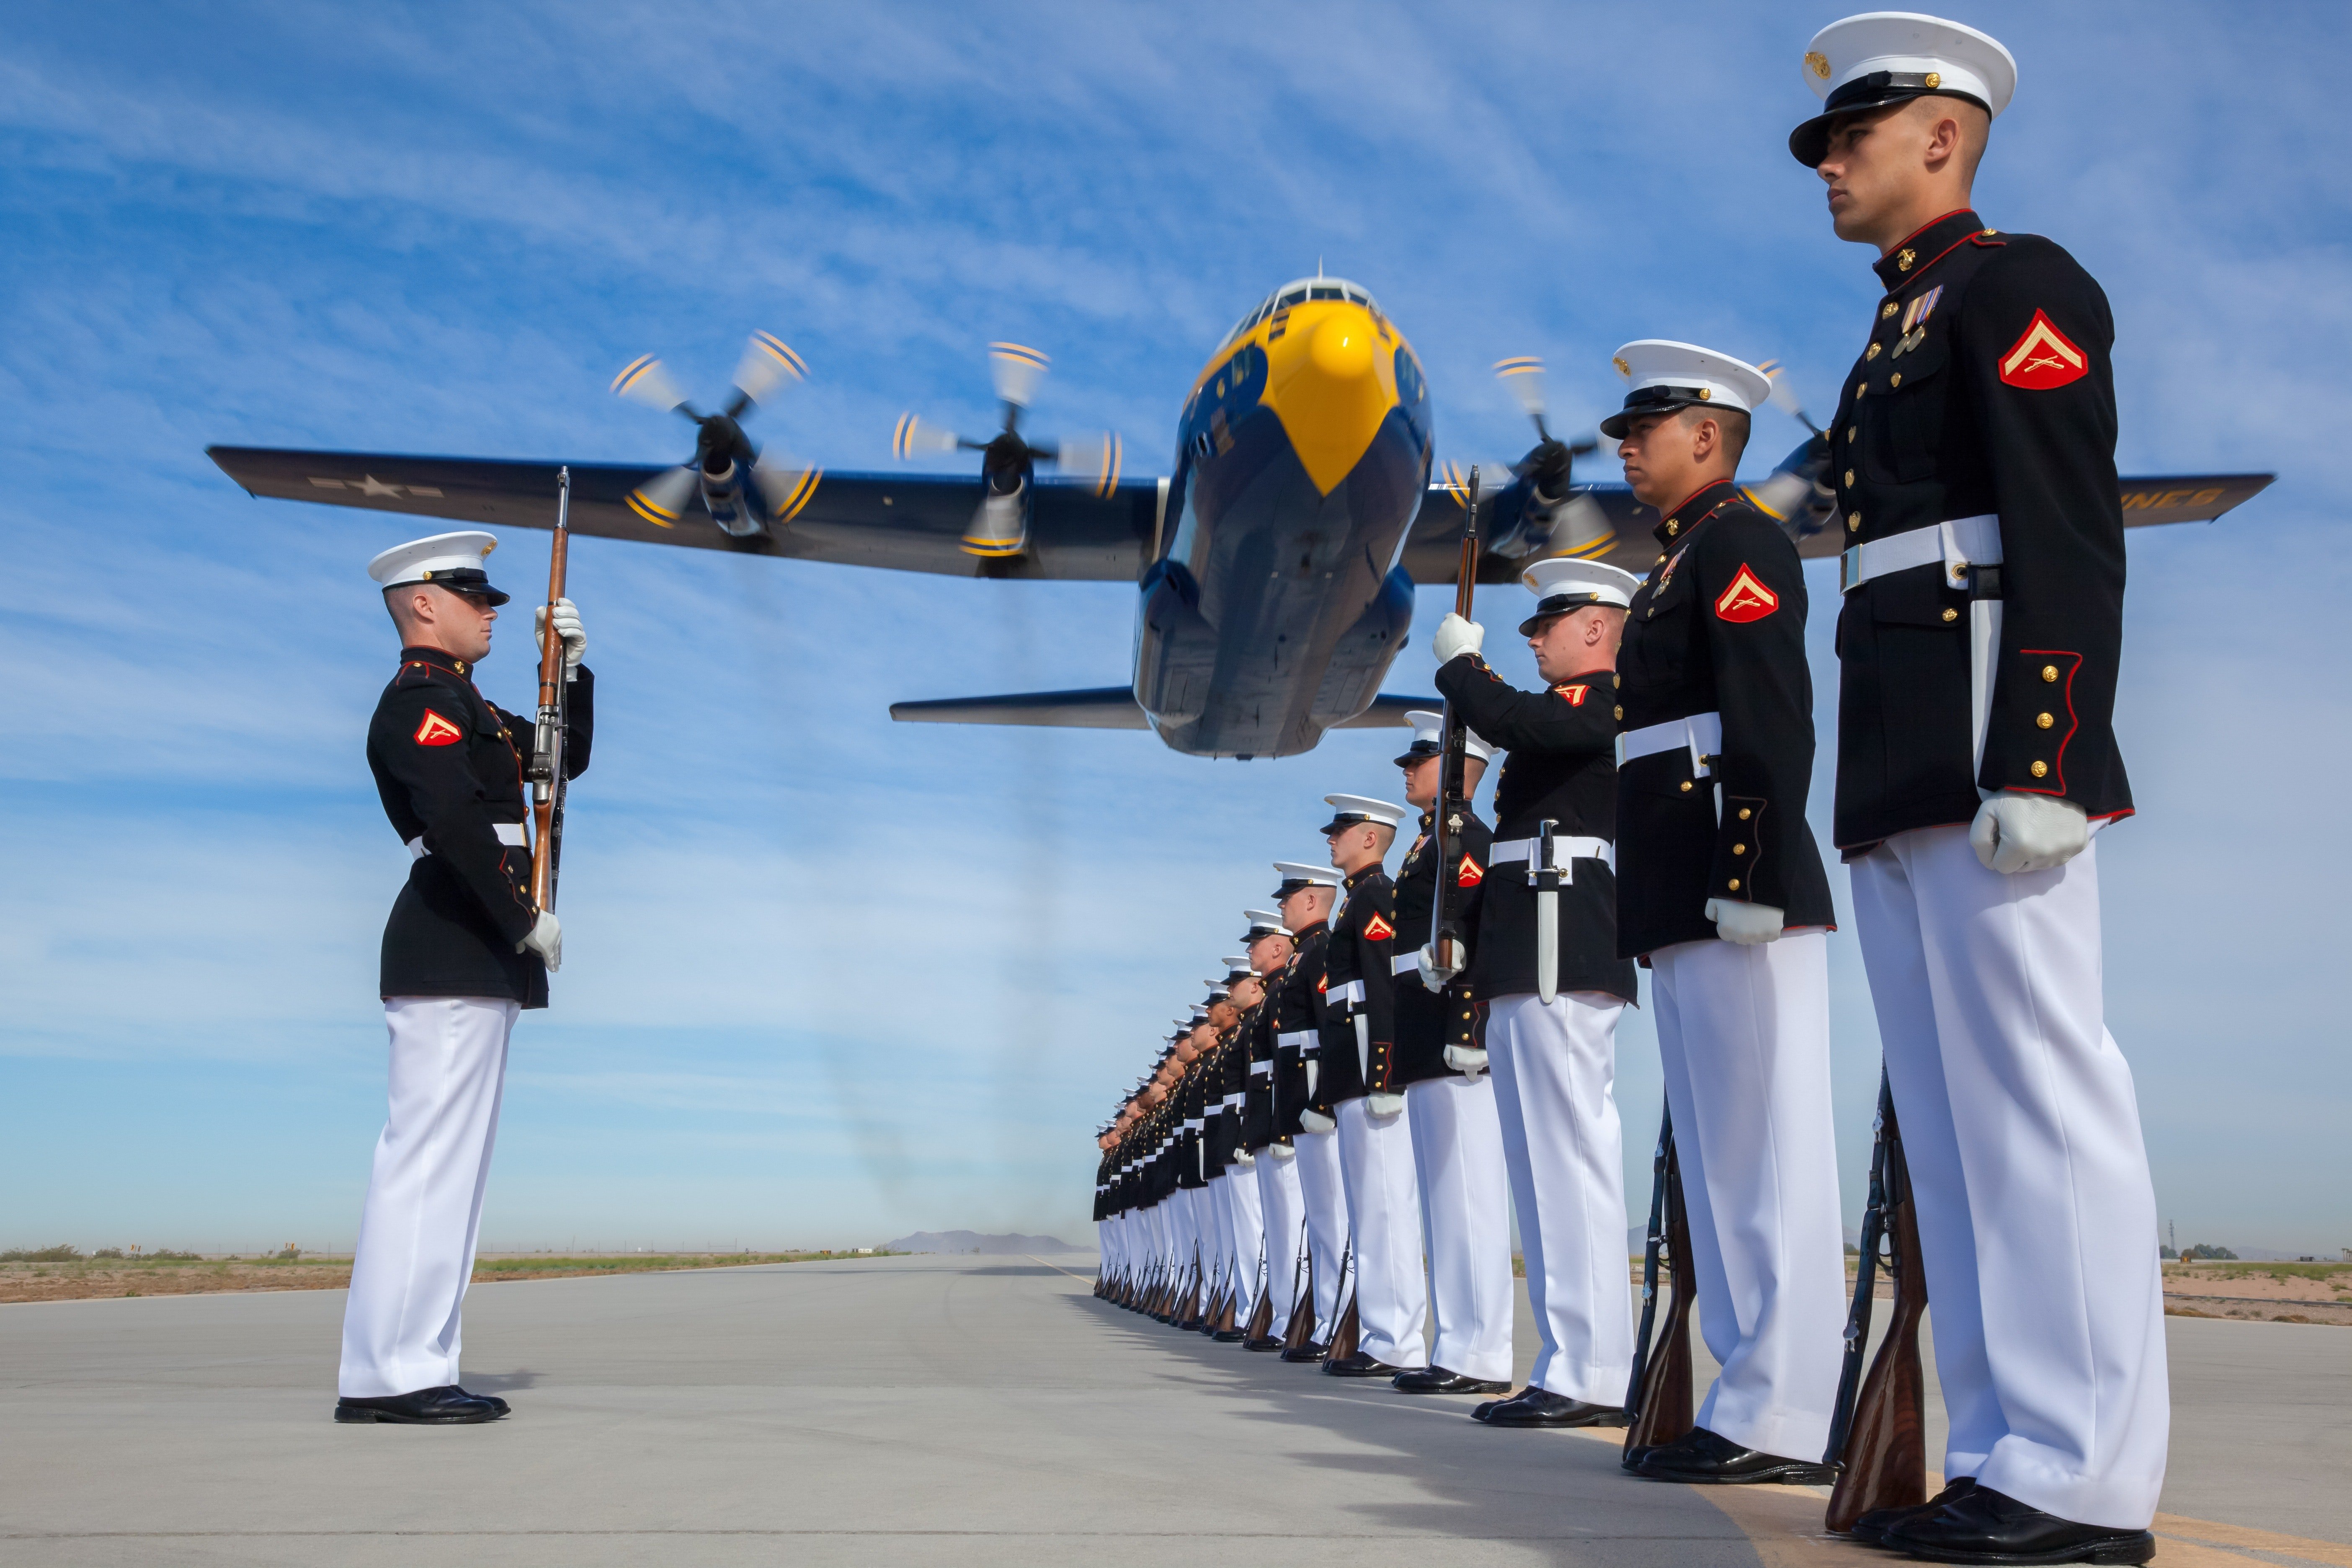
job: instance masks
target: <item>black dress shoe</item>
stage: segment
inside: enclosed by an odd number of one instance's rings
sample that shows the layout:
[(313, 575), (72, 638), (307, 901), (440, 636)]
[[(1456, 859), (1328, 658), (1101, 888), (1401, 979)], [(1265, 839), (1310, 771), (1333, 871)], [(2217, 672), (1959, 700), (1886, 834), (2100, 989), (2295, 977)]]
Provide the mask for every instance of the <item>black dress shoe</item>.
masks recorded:
[(1307, 1363), (1322, 1362), (1328, 1357), (1328, 1350), (1327, 1345), (1309, 1341), (1282, 1352), (1281, 1359), (1286, 1362)]
[(503, 1403), (468, 1394), (455, 1385), (445, 1385), (390, 1397), (341, 1398), (334, 1411), (334, 1421), (344, 1424), (388, 1423), (398, 1424), (473, 1424), (495, 1421), (507, 1414)]
[(1433, 1366), (1400, 1373), (1392, 1381), (1395, 1389), (1409, 1394), (1497, 1394), (1509, 1392), (1508, 1382), (1471, 1378), (1439, 1366)]
[(1341, 1377), (1360, 1378), (1391, 1377), (1406, 1370), (1377, 1360), (1367, 1353), (1360, 1351), (1347, 1356), (1326, 1362), (1322, 1370), (1328, 1374)]
[(1687, 1484), (1829, 1484), (1836, 1479), (1835, 1467), (1748, 1449), (1702, 1426), (1674, 1441), (1647, 1450), (1634, 1468), (1634, 1473), (1648, 1479)]
[(2029, 1565), (2084, 1563), (2097, 1564), (2145, 1564), (2155, 1555), (2156, 1541), (2147, 1530), (2127, 1530), (2068, 1521), (1986, 1487), (1979, 1486), (1927, 1515), (1906, 1518), (1885, 1530), (1879, 1545), (1931, 1561), (1965, 1563)]
[(1621, 1406), (1592, 1404), (1532, 1385), (1514, 1395), (1473, 1412), (1474, 1417), (1496, 1426), (1562, 1428), (1622, 1426), (1626, 1420)]
[(1223, 1343), (1242, 1342), (1246, 1339), (1245, 1331), (1239, 1329), (1229, 1329), (1217, 1331), (1212, 1337), (1214, 1342)]
[(1256, 1339), (1245, 1339), (1242, 1342), (1244, 1350), (1255, 1352), (1277, 1352), (1283, 1348), (1283, 1341), (1278, 1337), (1270, 1335)]
[(456, 1388), (458, 1394), (467, 1397), (479, 1399), (491, 1405), (495, 1408), (499, 1415), (503, 1416), (510, 1413), (509, 1403), (499, 1396), (493, 1394), (474, 1394), (459, 1386)]
[(1880, 1544), (1885, 1532), (1896, 1523), (1914, 1518), (1925, 1518), (1975, 1489), (1975, 1479), (1964, 1477), (1950, 1482), (1937, 1495), (1921, 1504), (1869, 1510), (1857, 1517), (1848, 1533), (1853, 1540), (1867, 1544)]

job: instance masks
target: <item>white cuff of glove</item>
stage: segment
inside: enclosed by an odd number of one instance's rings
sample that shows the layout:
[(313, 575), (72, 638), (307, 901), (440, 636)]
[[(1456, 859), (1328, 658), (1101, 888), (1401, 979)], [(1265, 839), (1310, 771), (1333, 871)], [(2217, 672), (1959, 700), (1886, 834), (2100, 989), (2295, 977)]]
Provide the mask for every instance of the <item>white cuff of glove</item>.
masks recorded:
[(1369, 1092), (1366, 1097), (1368, 1113), (1384, 1119), (1393, 1117), (1402, 1112), (1406, 1106), (1405, 1097), (1401, 1094), (1385, 1092)]
[(1455, 613), (1448, 613), (1440, 623), (1433, 637), (1433, 652), (1440, 667), (1465, 654), (1476, 656), (1483, 649), (1484, 626)]
[[(577, 669), (584, 656), (586, 638), (580, 616), (575, 605), (567, 598), (555, 600), (553, 618), (557, 634), (564, 643), (564, 657), (567, 673)], [(549, 605), (541, 605), (534, 609), (534, 636), (543, 643), (547, 628)]]
[(1333, 1119), (1312, 1110), (1303, 1110), (1299, 1118), (1301, 1127), (1307, 1132), (1325, 1133), (1335, 1130), (1336, 1122)]
[(1705, 905), (1706, 918), (1717, 924), (1719, 938), (1741, 945), (1756, 945), (1775, 941), (1782, 932), (1785, 912), (1778, 907), (1721, 899), (1709, 899)]
[(531, 952), (541, 956), (549, 972), (552, 973), (560, 970), (562, 960), (562, 932), (559, 921), (552, 911), (541, 910), (538, 916), (532, 931), (516, 944), (516, 952)]
[(1269, 1151), (1278, 1163), (1286, 1163), (1297, 1159), (1297, 1151), (1295, 1147), (1287, 1143), (1276, 1142), (1268, 1145)]
[(1433, 946), (1424, 945), (1417, 954), (1417, 965), (1420, 979), (1425, 989), (1432, 993), (1442, 993), (1457, 972), (1445, 969), (1438, 964)]
[(2053, 869), (2065, 864), (2087, 845), (2089, 833), (2086, 813), (2079, 805), (2058, 797), (2002, 792), (1984, 801), (1971, 825), (1969, 840), (1981, 863), (1997, 873), (2010, 875)]
[(1229, 1163), (1236, 1168), (1244, 1169), (1254, 1168), (1256, 1157), (1248, 1151), (1236, 1151)]
[(1447, 1066), (1455, 1071), (1468, 1077), (1475, 1077), (1488, 1069), (1488, 1054), (1485, 1049), (1448, 1045), (1444, 1051), (1444, 1058)]

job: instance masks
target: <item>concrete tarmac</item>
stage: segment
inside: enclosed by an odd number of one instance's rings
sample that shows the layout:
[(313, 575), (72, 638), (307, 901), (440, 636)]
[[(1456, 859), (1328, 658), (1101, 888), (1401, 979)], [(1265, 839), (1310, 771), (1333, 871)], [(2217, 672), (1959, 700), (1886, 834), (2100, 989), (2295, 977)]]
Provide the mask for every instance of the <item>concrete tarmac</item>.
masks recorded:
[[(1618, 1471), (1615, 1435), (1493, 1431), (1466, 1420), (1468, 1399), (1406, 1397), (1184, 1334), (1090, 1299), (1091, 1260), (912, 1257), (477, 1288), (467, 1303), (467, 1385), (509, 1397), (515, 1415), (481, 1428), (337, 1427), (330, 1419), (342, 1292), (330, 1290), (0, 1306), (0, 1560), (13, 1565), (149, 1564), (940, 1564), (1258, 1562), (1295, 1568), (1328, 1565), (1865, 1563), (1889, 1559), (1819, 1535), (1821, 1495), (1805, 1488), (1679, 1488), (1636, 1481)], [(2176, 1422), (2159, 1564), (2325, 1562), (2352, 1568), (2352, 1333), (2332, 1328), (2171, 1320)], [(1534, 1342), (1522, 1306), (1521, 1370)]]

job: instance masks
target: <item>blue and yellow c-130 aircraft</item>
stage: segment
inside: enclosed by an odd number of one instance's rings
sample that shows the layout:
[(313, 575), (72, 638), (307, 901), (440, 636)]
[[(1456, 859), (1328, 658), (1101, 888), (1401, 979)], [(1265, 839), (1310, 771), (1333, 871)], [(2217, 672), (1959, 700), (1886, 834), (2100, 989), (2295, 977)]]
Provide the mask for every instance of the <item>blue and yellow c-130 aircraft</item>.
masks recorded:
[[(1133, 582), (1139, 589), (1131, 682), (1116, 688), (898, 702), (892, 716), (906, 721), (1150, 729), (1179, 752), (1244, 759), (1307, 752), (1332, 728), (1386, 726), (1436, 699), (1380, 694), (1381, 681), (1408, 638), (1415, 586), (1455, 580), (1469, 492), (1458, 465), (1433, 477), (1433, 408), (1412, 348), (1364, 289), (1321, 276), (1278, 288), (1224, 336), (1184, 401), (1172, 474), (1153, 479), (1123, 477), (1119, 438), (1107, 435), (1034, 446), (1018, 426), (1046, 365), (1043, 353), (1010, 343), (991, 350), (1004, 425), (984, 440), (956, 436), (908, 415), (894, 442), (900, 458), (961, 449), (980, 453), (981, 476), (829, 473), (755, 447), (740, 423), (754, 403), (771, 402), (806, 374), (799, 355), (770, 333), (754, 334), (736, 377), (738, 395), (719, 414), (697, 412), (649, 355), (623, 371), (615, 392), (688, 416), (698, 430), (693, 457), (676, 468), (213, 447), (208, 454), (249, 493), (497, 526), (552, 527), (559, 467), (572, 469), (571, 529), (585, 535), (955, 575)], [(1572, 484), (1573, 448), (1546, 428), (1538, 363), (1514, 359), (1496, 367), (1535, 419), (1538, 441), (1517, 463), (1497, 467), (1479, 500), (1480, 582), (1511, 583), (1534, 559), (1569, 553), (1647, 573), (1656, 518), (1620, 484)], [(1836, 554), (1818, 431), (1747, 493), (1789, 530), (1805, 556)], [(2124, 481), (2126, 521), (2138, 523), (2212, 519), (2261, 490), (2270, 476), (2226, 475)], [(705, 519), (687, 515), (698, 491)]]

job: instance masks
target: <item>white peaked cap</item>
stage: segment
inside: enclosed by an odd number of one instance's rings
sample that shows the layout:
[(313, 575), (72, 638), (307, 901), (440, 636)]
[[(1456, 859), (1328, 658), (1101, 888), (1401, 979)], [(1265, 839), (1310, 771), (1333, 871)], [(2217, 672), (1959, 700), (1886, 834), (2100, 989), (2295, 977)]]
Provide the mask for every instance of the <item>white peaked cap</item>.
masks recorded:
[(1801, 59), (1805, 85), (1822, 101), (1822, 112), (1799, 126), (1789, 141), (1792, 153), (1811, 167), (1826, 155), (1827, 121), (1834, 115), (1883, 107), (1925, 95), (1958, 96), (1976, 102), (1996, 118), (2011, 101), (2017, 80), (2017, 64), (2010, 51), (1991, 36), (1964, 24), (1919, 13), (1874, 11), (1834, 21), (1814, 36)]
[(1337, 889), (1342, 885), (1345, 877), (1335, 867), (1292, 862), (1274, 862), (1274, 868), (1282, 877), (1286, 884), (1294, 882), (1319, 885)]
[(374, 556), (368, 564), (368, 574), (382, 588), (444, 580), (462, 591), (491, 594), (495, 602), (503, 602), (506, 596), (488, 587), (485, 565), (486, 557), (497, 548), (498, 541), (489, 532), (465, 531), (436, 535), (397, 545)]
[[(1444, 721), (1442, 711), (1411, 710), (1404, 714), (1403, 722), (1414, 731), (1414, 741), (1406, 754), (1397, 759), (1398, 765), (1402, 766), (1409, 761), (1416, 762), (1424, 756), (1436, 754), (1442, 750)], [(1465, 731), (1465, 750), (1467, 754), (1484, 761), (1491, 760), (1496, 749), (1472, 731)]]
[(1334, 794), (1323, 797), (1327, 805), (1334, 808), (1334, 820), (1324, 830), (1328, 833), (1360, 821), (1394, 828), (1411, 814), (1410, 808), (1364, 796), (1344, 794)]
[(1620, 346), (1612, 363), (1630, 384), (1622, 409), (1601, 422), (1600, 432), (1612, 440), (1623, 438), (1632, 419), (1643, 414), (1669, 411), (1687, 406), (1726, 407), (1751, 413), (1769, 397), (1771, 380), (1758, 367), (1712, 349), (1669, 340), (1638, 340)]
[(1626, 608), (1641, 580), (1625, 570), (1601, 562), (1565, 557), (1553, 557), (1533, 563), (1522, 574), (1522, 584), (1538, 598), (1538, 616), (1561, 613), (1595, 603)]

